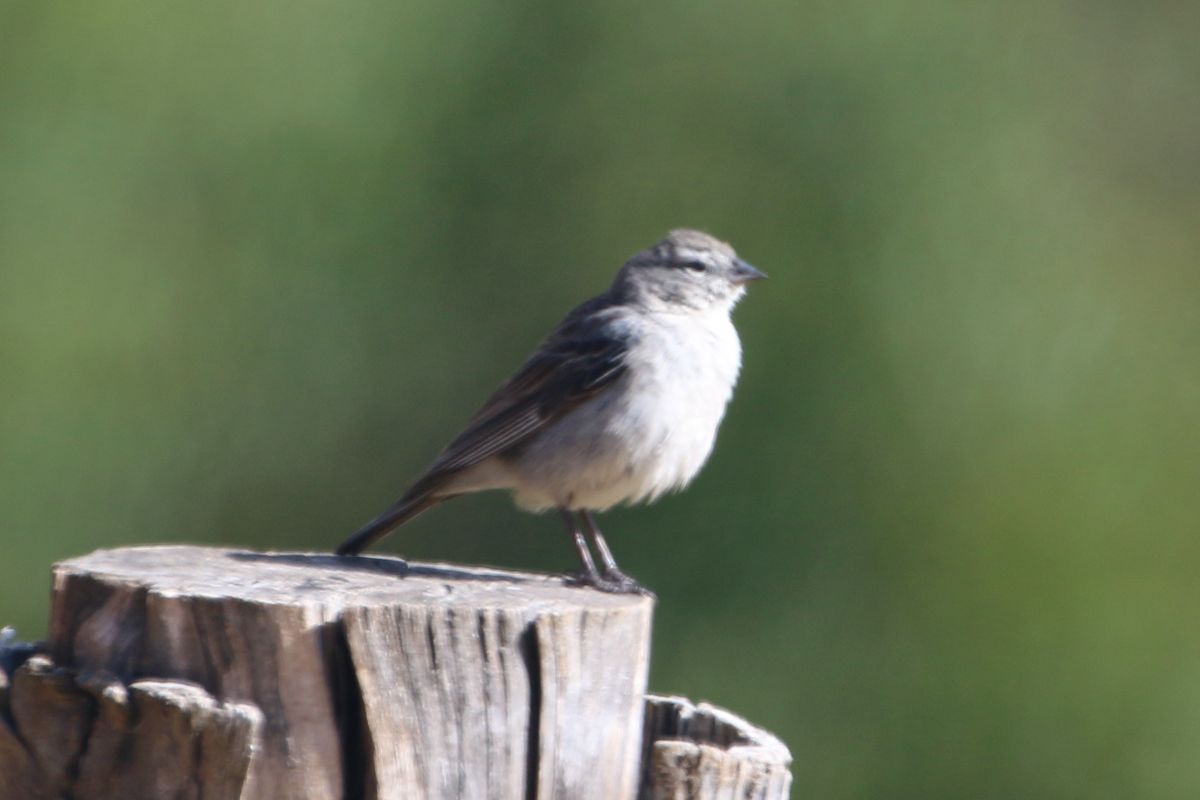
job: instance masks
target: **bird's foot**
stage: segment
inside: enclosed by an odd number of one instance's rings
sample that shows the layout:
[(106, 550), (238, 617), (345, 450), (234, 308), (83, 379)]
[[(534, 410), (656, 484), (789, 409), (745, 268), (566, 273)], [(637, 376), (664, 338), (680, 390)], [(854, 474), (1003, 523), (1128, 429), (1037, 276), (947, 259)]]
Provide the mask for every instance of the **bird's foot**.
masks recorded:
[(652, 591), (642, 586), (637, 580), (617, 569), (610, 569), (600, 573), (568, 573), (567, 578), (570, 585), (587, 587), (613, 594), (638, 594), (651, 597), (657, 597)]

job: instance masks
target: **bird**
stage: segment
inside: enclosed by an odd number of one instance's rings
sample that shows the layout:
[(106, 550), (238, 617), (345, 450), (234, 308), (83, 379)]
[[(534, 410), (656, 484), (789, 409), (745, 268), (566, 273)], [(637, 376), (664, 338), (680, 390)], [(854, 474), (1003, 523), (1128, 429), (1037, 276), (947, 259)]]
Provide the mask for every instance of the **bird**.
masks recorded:
[[(463, 494), (492, 489), (511, 490), (516, 507), (537, 513), (557, 508), (565, 523), (582, 571), (572, 579), (585, 586), (616, 594), (646, 592), (635, 579), (621, 571), (592, 515), (621, 503), (651, 502), (665, 493), (686, 488), (707, 461), (741, 369), (741, 344), (730, 314), (750, 283), (768, 276), (739, 257), (730, 245), (698, 230), (677, 229), (624, 263), (608, 290), (571, 310), (516, 372), (486, 402), (396, 503), (344, 541), (336, 550), (339, 556), (355, 555), (432, 506)], [(588, 540), (601, 563), (598, 570)]]

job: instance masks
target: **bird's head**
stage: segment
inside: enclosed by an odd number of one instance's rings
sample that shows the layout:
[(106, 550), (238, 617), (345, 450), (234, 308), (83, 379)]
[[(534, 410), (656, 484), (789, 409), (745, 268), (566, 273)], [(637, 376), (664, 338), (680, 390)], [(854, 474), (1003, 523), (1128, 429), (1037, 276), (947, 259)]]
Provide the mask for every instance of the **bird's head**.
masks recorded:
[(765, 274), (739, 258), (729, 245), (703, 232), (687, 229), (678, 229), (670, 232), (666, 238), (629, 259), (617, 275), (611, 290), (625, 300), (655, 307), (701, 310), (731, 309), (744, 294), (746, 283), (766, 278)]

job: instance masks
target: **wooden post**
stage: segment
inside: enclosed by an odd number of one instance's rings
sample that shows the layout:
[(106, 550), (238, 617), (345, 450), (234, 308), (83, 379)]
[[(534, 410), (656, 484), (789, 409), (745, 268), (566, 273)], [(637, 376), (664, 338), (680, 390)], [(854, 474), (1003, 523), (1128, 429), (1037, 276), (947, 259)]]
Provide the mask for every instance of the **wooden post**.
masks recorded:
[(704, 703), (694, 705), (684, 697), (648, 695), (646, 701), (641, 800), (784, 800), (789, 794), (792, 776), (789, 770), (791, 755), (787, 747), (772, 734), (723, 709)]
[(739, 797), (782, 800), (787, 794), (789, 755), (774, 738), (726, 712), (674, 698), (645, 698), (653, 598), (610, 594), (570, 585), (562, 578), (478, 568), (407, 563), (392, 557), (351, 558), (165, 545), (102, 551), (55, 565), (49, 641), (36, 656), (0, 649), (0, 799), (183, 798), (198, 800), (365, 800), (399, 798), (621, 799), (736, 796), (692, 792), (692, 787), (727, 787)]
[(266, 554), (198, 547), (152, 547), (103, 551), (61, 563), (55, 568), (50, 641), (54, 661), (73, 668), (104, 669), (126, 680), (146, 677), (191, 680), (222, 702), (254, 704), (265, 716), (261, 747), (249, 774), (248, 798), (335, 800), (371, 789), (381, 798), (633, 798), (636, 785), (653, 600), (642, 596), (609, 594), (568, 586), (562, 579), (493, 570), (411, 564), (389, 557), (343, 558), (305, 554)]

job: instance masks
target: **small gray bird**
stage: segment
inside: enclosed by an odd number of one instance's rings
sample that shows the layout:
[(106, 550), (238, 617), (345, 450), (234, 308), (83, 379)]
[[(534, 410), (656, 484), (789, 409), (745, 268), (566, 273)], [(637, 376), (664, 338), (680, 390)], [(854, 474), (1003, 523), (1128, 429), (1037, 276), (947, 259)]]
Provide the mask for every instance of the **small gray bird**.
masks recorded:
[[(462, 494), (489, 489), (512, 489), (517, 507), (537, 512), (557, 507), (565, 521), (582, 566), (581, 583), (610, 592), (642, 592), (637, 582), (621, 571), (590, 513), (607, 509), (618, 503), (648, 501), (689, 484), (707, 460), (740, 370), (742, 347), (729, 315), (750, 282), (767, 276), (739, 258), (729, 245), (699, 231), (680, 229), (633, 257), (622, 267), (609, 290), (573, 309), (549, 335), (522, 367), (493, 395), (396, 504), (345, 541), (337, 550), (338, 555), (356, 554), (429, 507)], [(578, 512), (601, 563), (600, 572), (571, 512)]]

